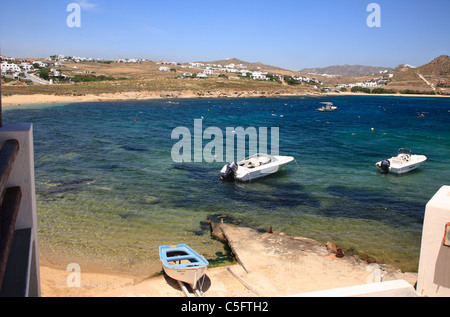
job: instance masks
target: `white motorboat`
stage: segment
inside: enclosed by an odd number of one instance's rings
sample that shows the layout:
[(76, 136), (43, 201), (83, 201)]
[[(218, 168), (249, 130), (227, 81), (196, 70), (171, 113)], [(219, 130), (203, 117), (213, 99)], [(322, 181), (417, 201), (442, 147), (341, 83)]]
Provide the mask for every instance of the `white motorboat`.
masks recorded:
[(249, 181), (275, 173), (283, 166), (294, 160), (294, 157), (290, 156), (281, 156), (258, 153), (247, 158), (239, 162), (230, 162), (221, 169), (221, 180), (230, 181), (236, 180), (241, 181)]
[(398, 150), (398, 155), (389, 159), (385, 159), (381, 161), (376, 163), (376, 166), (380, 169), (382, 173), (389, 173), (389, 172), (398, 174), (402, 174), (418, 168), (421, 164), (427, 160), (427, 157), (424, 155), (411, 155), (411, 150), (402, 148)]
[(337, 107), (332, 104), (334, 103), (330, 102), (321, 102), (321, 104), (325, 104), (325, 106), (318, 108), (317, 111), (322, 112), (331, 112), (337, 110)]
[(175, 280), (189, 284), (194, 289), (196, 288), (196, 284), (205, 273), (209, 262), (187, 245), (185, 244), (180, 244), (176, 245), (163, 245), (159, 247), (160, 260), (161, 260), (163, 268), (166, 274)]

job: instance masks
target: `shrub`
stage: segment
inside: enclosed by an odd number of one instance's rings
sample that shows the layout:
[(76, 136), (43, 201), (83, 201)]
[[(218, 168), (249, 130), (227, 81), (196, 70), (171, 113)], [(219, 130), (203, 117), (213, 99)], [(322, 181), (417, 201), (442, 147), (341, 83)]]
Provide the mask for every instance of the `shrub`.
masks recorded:
[(363, 87), (361, 87), (355, 86), (351, 88), (351, 92), (356, 92), (371, 93), (371, 90), (369, 88)]
[(40, 69), (39, 76), (41, 78), (45, 80), (49, 80), (49, 69)]
[(97, 76), (95, 75), (75, 75), (72, 79), (73, 82), (83, 82), (102, 81), (108, 81), (115, 80), (115, 78), (102, 75)]
[(378, 88), (374, 88), (371, 93), (374, 94), (396, 94), (396, 91), (391, 89)]
[(437, 94), (433, 91), (425, 91), (413, 90), (408, 89), (400, 91), (401, 94), (422, 94), (431, 95), (435, 95)]

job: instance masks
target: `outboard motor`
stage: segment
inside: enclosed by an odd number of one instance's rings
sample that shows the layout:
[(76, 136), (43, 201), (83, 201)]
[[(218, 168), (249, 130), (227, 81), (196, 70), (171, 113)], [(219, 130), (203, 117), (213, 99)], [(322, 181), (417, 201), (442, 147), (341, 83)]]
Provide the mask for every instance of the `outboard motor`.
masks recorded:
[(225, 172), (221, 175), (221, 180), (228, 181), (233, 181), (238, 168), (236, 162), (231, 162), (227, 164)]
[(383, 159), (380, 165), (380, 168), (382, 173), (389, 173), (390, 161), (388, 159), (384, 159), (384, 161)]

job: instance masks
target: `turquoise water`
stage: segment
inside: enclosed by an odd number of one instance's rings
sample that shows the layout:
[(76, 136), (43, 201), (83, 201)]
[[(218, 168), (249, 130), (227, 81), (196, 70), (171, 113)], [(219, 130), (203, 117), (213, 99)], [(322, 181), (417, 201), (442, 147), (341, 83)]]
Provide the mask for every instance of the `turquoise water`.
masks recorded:
[[(85, 261), (134, 270), (158, 271), (160, 267), (157, 251), (160, 244), (187, 243), (211, 261), (227, 260), (225, 246), (211, 238), (208, 225), (204, 223), (208, 215), (226, 215), (256, 228), (266, 228), (315, 239), (324, 243), (331, 241), (349, 253), (358, 253), (409, 271), (417, 271), (425, 204), (441, 186), (450, 184), (450, 100), (446, 98), (417, 98), (373, 96), (340, 96), (336, 97), (257, 98), (253, 99), (193, 99), (82, 103), (8, 107), (3, 114), (5, 122), (32, 122), (34, 126), (35, 171), (38, 211), (38, 233), (41, 250), (48, 256), (61, 256), (80, 262)], [(202, 118), (203, 129), (218, 126), (223, 132), (229, 127), (279, 127), (280, 155), (293, 155), (301, 169), (293, 162), (275, 175), (250, 183), (224, 183), (219, 180), (219, 172), (224, 162), (181, 163), (172, 161), (171, 150), (176, 141), (171, 139), (172, 129), (186, 126), (194, 136), (194, 119)], [(383, 175), (376, 171), (375, 162), (395, 155), (400, 147), (411, 148), (413, 153), (427, 155), (428, 161), (419, 169), (401, 176), (391, 174)], [(332, 113), (320, 113), (315, 110), (321, 101), (332, 101), (340, 110)], [(204, 146), (211, 140), (202, 140)]]

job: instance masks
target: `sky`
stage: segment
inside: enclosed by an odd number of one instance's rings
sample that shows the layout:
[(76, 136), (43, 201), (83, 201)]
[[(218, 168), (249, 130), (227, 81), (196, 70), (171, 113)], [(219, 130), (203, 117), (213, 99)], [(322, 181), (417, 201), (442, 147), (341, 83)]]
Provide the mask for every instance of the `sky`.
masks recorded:
[[(42, 57), (58, 54), (73, 56), (111, 59), (126, 58), (142, 58), (182, 62), (211, 61), (235, 57), (248, 62), (258, 62), (297, 71), (307, 67), (322, 67), (344, 64), (395, 67), (401, 64), (420, 66), (443, 54), (450, 55), (450, 0), (444, 0), (279, 0), (230, 0), (226, 1), (208, 0), (128, 0), (15, 0), (12, 5), (2, 6), (0, 13), (0, 47), (2, 55), (21, 58)], [(80, 27), (68, 27), (66, 20), (72, 12), (67, 11), (67, 5), (77, 2), (80, 6)], [(369, 27), (366, 20), (373, 12), (366, 9), (371, 2), (379, 5), (380, 27)]]

